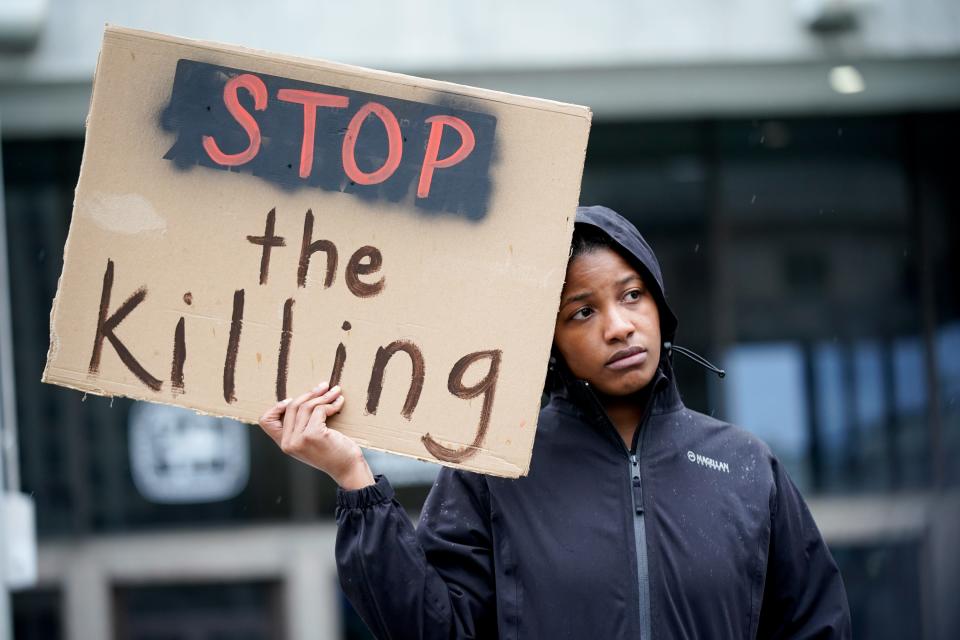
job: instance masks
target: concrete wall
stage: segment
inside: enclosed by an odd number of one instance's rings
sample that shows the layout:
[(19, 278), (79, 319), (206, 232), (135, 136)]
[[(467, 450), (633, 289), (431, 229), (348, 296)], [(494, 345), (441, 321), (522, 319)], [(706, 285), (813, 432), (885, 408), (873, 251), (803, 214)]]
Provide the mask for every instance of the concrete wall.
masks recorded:
[(200, 583), (263, 580), (279, 581), (282, 585), (284, 628), (290, 640), (341, 638), (340, 604), (334, 559), (335, 524), (317, 524), (268, 527), (240, 527), (218, 530), (108, 536), (41, 544), (39, 551), (39, 587), (58, 587), (63, 595), (63, 628), (66, 640), (90, 640), (114, 638), (113, 589), (115, 585)]
[[(949, 0), (681, 0), (666, 3), (647, 0), (539, 0), (456, 3), (438, 0), (328, 2), (197, 0), (5, 0), (1, 5), (34, 4), (42, 16), (38, 38), (33, 48), (0, 50), (0, 105), (7, 134), (80, 133), (104, 22), (440, 78), (591, 105), (600, 117), (702, 116), (732, 114), (762, 115), (799, 112), (870, 111), (941, 107), (960, 104), (960, 3)], [(820, 5), (856, 6), (857, 23), (850, 29), (827, 33), (810, 30), (804, 18), (804, 7)], [(857, 64), (867, 89), (855, 95), (839, 95), (827, 81), (831, 67), (843, 64)], [(0, 28), (6, 10), (0, 9)]]

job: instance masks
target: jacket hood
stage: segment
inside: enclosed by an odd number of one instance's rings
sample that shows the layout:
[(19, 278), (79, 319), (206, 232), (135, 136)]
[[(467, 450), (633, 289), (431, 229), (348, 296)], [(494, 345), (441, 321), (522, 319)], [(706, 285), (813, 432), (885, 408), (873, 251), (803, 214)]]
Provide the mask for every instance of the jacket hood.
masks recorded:
[(604, 206), (577, 207), (575, 222), (576, 226), (587, 225), (595, 227), (608, 236), (621, 249), (620, 253), (636, 266), (641, 267), (641, 274), (644, 278), (645, 284), (656, 300), (660, 316), (661, 339), (665, 342), (673, 342), (679, 321), (666, 301), (666, 292), (660, 265), (651, 247), (632, 223), (616, 212)]
[[(633, 224), (616, 212), (604, 206), (577, 207), (575, 224), (594, 226), (610, 238), (623, 257), (639, 270), (646, 286), (657, 302), (660, 318), (662, 343), (672, 343), (678, 324), (677, 318), (667, 303), (661, 269), (653, 250)], [(592, 405), (591, 399), (592, 395), (585, 382), (577, 380), (558, 351), (553, 347), (545, 389), (546, 394), (565, 396), (581, 407)], [(662, 347), (657, 374), (649, 387), (653, 394), (653, 413), (661, 413), (682, 406), (679, 392), (676, 386), (669, 348)], [(657, 393), (656, 388), (662, 386), (661, 391)]]

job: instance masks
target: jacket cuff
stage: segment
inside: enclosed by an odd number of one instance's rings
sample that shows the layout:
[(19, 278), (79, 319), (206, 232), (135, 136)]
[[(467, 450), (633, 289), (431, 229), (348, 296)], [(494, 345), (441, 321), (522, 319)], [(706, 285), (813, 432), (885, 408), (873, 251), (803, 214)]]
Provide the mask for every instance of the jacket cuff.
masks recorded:
[(364, 509), (371, 506), (392, 500), (395, 494), (394, 489), (384, 475), (376, 475), (374, 484), (355, 490), (345, 490), (338, 487), (336, 498), (337, 507), (349, 509)]

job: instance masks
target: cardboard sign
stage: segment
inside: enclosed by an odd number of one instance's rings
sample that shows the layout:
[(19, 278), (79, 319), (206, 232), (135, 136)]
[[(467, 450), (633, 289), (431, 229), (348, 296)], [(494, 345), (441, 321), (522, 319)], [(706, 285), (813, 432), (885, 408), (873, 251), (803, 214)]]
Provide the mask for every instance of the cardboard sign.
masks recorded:
[(51, 339), (44, 381), (93, 393), (128, 396), (252, 422), (277, 401), (329, 380), (341, 383), (347, 403), (330, 423), (365, 446), (511, 478), (527, 472), (573, 225), (591, 116), (586, 108), (370, 70), (107, 27), (95, 80), (84, 155), (58, 293), (51, 314)]

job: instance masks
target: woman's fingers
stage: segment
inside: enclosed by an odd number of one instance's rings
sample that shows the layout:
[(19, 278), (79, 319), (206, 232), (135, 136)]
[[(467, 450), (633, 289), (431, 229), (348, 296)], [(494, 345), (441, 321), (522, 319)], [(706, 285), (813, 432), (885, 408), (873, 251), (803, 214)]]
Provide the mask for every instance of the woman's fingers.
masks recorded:
[(295, 427), (289, 433), (285, 432), (281, 447), (284, 452), (321, 469), (325, 467), (324, 460), (334, 452), (323, 437), (327, 428), (325, 423), (328, 416), (337, 412), (344, 402), (339, 385), (326, 392), (301, 404), (298, 410), (298, 415)]
[(325, 421), (326, 416), (331, 414), (325, 413), (324, 408), (330, 406), (343, 398), (340, 386), (336, 386), (319, 396), (304, 403), (300, 406), (296, 424), (293, 433), (302, 433), (317, 414), (319, 414), (321, 419)]
[(325, 427), (327, 419), (340, 411), (344, 405), (345, 399), (343, 395), (338, 394), (332, 402), (318, 403), (315, 407), (307, 423), (304, 428), (304, 431), (312, 430), (322, 426)]
[(345, 400), (343, 395), (339, 395), (333, 402), (326, 405), (323, 408), (326, 414), (326, 417), (330, 417), (334, 415), (340, 411), (343, 406)]
[(261, 417), (259, 421), (261, 425), (270, 425), (279, 424), (282, 420), (286, 406), (291, 402), (291, 399), (286, 399), (277, 403), (265, 413)]
[[(328, 418), (340, 412), (346, 401), (339, 386), (329, 387), (324, 383), (293, 399), (288, 399), (276, 404), (261, 417), (260, 424), (285, 453), (298, 460), (323, 471), (343, 487), (345, 482), (365, 486), (355, 482), (358, 478), (367, 484), (372, 483), (372, 477), (361, 450), (353, 440), (339, 432), (328, 429), (326, 423)], [(357, 474), (358, 469), (365, 472)]]
[(301, 431), (309, 418), (314, 406), (319, 403), (328, 402), (339, 392), (339, 387), (334, 387), (334, 389), (328, 389), (328, 383), (322, 383), (312, 390), (312, 397), (299, 405), (296, 413), (294, 431)]
[(319, 385), (316, 389), (316, 396), (304, 402), (299, 406), (296, 420), (297, 428), (301, 430), (309, 418), (315, 406), (331, 402), (341, 393), (341, 389), (338, 385), (328, 390), (323, 385)]
[(301, 456), (307, 463), (323, 470), (329, 474), (336, 474), (337, 470), (349, 464), (353, 458), (348, 454), (351, 443), (341, 434), (330, 429), (326, 424), (327, 418), (340, 411), (345, 401), (344, 396), (338, 395), (332, 402), (317, 404), (302, 432), (298, 432), (289, 442), (292, 455)]
[(299, 408), (303, 402), (307, 401), (317, 393), (317, 390), (323, 387), (322, 384), (313, 389), (292, 399), (287, 406), (283, 419), (283, 424), (285, 432), (293, 428)]
[(301, 406), (312, 398), (318, 395), (326, 392), (329, 386), (327, 382), (322, 382), (311, 390), (291, 400), (286, 409), (283, 418), (283, 439), (287, 438), (295, 429)]
[(261, 428), (274, 440), (279, 440), (280, 434), (282, 433), (283, 425), (282, 421), (286, 408), (290, 403), (292, 399), (285, 399), (274, 406), (261, 416), (258, 423)]

